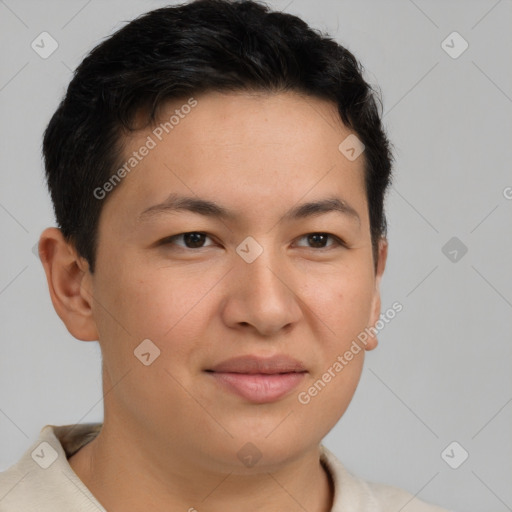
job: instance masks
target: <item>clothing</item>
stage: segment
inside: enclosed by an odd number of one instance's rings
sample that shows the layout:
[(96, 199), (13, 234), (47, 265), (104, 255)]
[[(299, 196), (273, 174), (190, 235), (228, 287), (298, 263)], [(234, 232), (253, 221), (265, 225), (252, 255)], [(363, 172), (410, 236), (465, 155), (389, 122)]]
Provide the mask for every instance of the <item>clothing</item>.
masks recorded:
[[(58, 426), (47, 425), (41, 430), (39, 438), (24, 454), (18, 462), (0, 474), (0, 512), (107, 512), (72, 469), (67, 459), (95, 437), (101, 431), (102, 423), (85, 423), (83, 424)], [(370, 483), (356, 477), (347, 471), (334, 454), (320, 444), (321, 462), (334, 482), (334, 501), (331, 512), (447, 512), (447, 511), (419, 500), (403, 490), (381, 484)]]

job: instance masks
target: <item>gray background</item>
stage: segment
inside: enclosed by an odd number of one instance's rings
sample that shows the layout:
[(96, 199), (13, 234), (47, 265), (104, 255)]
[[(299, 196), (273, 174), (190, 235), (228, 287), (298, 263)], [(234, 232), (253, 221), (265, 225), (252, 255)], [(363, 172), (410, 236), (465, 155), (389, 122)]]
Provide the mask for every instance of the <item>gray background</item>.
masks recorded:
[[(399, 300), (405, 309), (381, 332), (379, 348), (367, 355), (367, 363), (352, 405), (324, 441), (351, 471), (364, 478), (403, 487), (422, 498), (459, 511), (512, 511), (512, 269), (512, 169), (512, 4), (511, 0), (447, 1), (406, 0), (384, 1), (274, 0), (269, 5), (301, 16), (315, 27), (330, 32), (362, 61), (369, 81), (380, 86), (383, 94), (385, 124), (396, 149), (395, 181), (387, 199), (390, 253), (383, 285), (383, 311)], [(71, 78), (71, 72), (94, 45), (140, 13), (166, 4), (158, 1), (128, 0), (56, 1), (0, 0), (0, 91), (1, 117), (0, 224), (1, 228), (0, 293), (2, 348), (0, 356), (0, 471), (17, 461), (45, 424), (66, 424), (103, 420), (99, 345), (75, 341), (54, 312), (41, 263), (32, 251), (41, 231), (54, 223), (50, 200), (45, 188), (40, 151), (42, 133)], [(42, 59), (29, 45), (43, 31), (49, 32), (60, 46), (48, 59)], [(454, 440), (470, 455), (458, 469), (451, 469), (440, 454)], [(446, 53), (440, 43), (455, 30), (470, 44), (456, 60)], [(464, 256), (456, 246), (457, 260), (450, 245), (444, 254), (441, 248), (454, 236), (468, 249)], [(461, 447), (449, 452), (451, 464), (461, 460)], [(459, 40), (448, 41), (455, 51), (461, 48)]]

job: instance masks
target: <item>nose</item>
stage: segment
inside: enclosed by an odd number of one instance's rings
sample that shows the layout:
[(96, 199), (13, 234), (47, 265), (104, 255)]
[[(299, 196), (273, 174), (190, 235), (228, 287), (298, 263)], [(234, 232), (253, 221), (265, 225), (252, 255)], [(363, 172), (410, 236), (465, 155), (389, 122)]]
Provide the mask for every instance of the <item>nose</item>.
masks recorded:
[(226, 289), (226, 296), (223, 302), (222, 315), (224, 323), (231, 328), (252, 330), (262, 336), (271, 336), (297, 323), (302, 316), (302, 312), (294, 280), (294, 274), (291, 268), (286, 263), (284, 256), (265, 248), (261, 254), (253, 261), (249, 263), (242, 258), (237, 256), (234, 263), (235, 267), (229, 276), (230, 282)]

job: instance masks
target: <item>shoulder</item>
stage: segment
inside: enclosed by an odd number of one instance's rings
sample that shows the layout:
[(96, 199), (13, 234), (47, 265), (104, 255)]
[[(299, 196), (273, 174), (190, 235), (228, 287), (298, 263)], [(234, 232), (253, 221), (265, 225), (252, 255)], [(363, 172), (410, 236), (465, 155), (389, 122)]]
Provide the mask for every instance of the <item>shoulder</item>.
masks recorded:
[(448, 510), (433, 504), (424, 502), (413, 495), (406, 491), (392, 486), (371, 482), (367, 482), (368, 485), (379, 504), (387, 506), (387, 508), (382, 510), (399, 510), (402, 512), (449, 512)]
[(330, 473), (334, 484), (334, 500), (331, 512), (394, 512), (400, 510), (400, 512), (450, 512), (433, 504), (427, 503), (406, 491), (393, 486), (367, 481), (357, 477), (347, 470), (333, 453), (327, 449), (324, 445), (320, 445), (321, 461)]
[(6, 512), (68, 512), (74, 510), (92, 511), (96, 512), (104, 510), (70, 467), (68, 457), (71, 452), (98, 432), (100, 424), (83, 424), (79, 425), (59, 426), (47, 425), (40, 430), (39, 438), (31, 445), (17, 462), (6, 470), (0, 473), (0, 512)]

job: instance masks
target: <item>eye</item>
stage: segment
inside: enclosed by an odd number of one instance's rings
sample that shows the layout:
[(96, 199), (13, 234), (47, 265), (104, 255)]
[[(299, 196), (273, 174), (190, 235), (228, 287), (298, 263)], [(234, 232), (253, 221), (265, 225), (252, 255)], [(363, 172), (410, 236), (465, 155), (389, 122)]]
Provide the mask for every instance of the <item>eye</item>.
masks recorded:
[[(164, 245), (175, 245), (187, 249), (199, 249), (210, 246), (215, 244), (204, 245), (205, 239), (213, 240), (204, 232), (185, 232), (165, 238), (160, 243)], [(346, 243), (338, 237), (332, 234), (319, 232), (317, 233), (310, 233), (302, 236), (299, 240), (305, 239), (309, 245), (310, 248), (319, 249), (328, 249), (331, 247), (339, 246), (346, 247)], [(329, 239), (333, 240), (334, 243), (326, 245)], [(183, 243), (177, 243), (177, 240), (183, 240)]]
[[(318, 249), (325, 249), (333, 246), (334, 245), (341, 246), (345, 247), (346, 245), (340, 238), (336, 236), (329, 233), (310, 233), (301, 237), (300, 239), (307, 239), (307, 242), (313, 244), (312, 247)], [(326, 245), (326, 243), (329, 238), (334, 240), (334, 244)]]
[[(209, 238), (206, 233), (200, 232), (186, 232), (169, 237), (164, 239), (161, 243), (165, 245), (170, 244), (178, 245), (179, 247), (183, 247), (187, 249), (199, 248), (208, 247), (203, 245), (205, 238)], [(179, 239), (183, 239), (185, 246), (174, 242)]]

